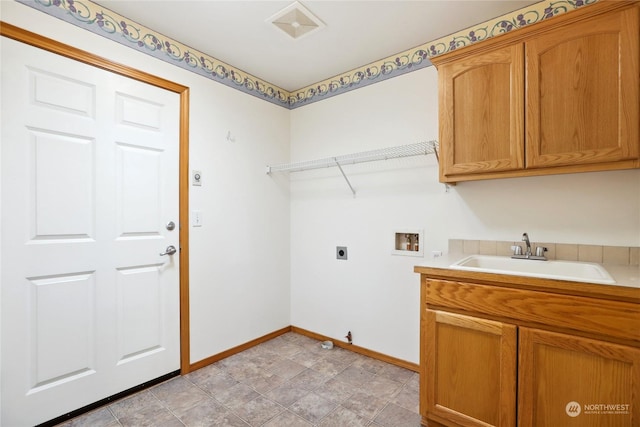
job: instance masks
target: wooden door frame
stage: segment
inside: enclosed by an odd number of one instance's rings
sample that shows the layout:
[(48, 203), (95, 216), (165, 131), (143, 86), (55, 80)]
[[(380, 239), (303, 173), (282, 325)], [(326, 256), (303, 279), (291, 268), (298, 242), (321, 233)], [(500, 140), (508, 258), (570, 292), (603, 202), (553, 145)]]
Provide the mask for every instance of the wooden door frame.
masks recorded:
[(57, 41), (0, 21), (0, 35), (98, 68), (142, 82), (176, 93), (180, 95), (179, 152), (179, 205), (180, 287), (179, 293), (180, 315), (180, 371), (182, 375), (190, 372), (190, 344), (189, 309), (189, 221), (188, 209), (189, 204), (189, 160), (189, 88), (179, 84), (115, 62)]

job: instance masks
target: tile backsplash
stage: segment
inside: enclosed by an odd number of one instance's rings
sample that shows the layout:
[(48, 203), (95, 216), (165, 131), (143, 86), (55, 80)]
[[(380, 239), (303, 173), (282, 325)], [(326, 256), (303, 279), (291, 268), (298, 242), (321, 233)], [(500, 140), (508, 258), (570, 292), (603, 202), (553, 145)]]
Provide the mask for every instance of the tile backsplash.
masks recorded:
[[(542, 246), (548, 249), (545, 255), (548, 259), (602, 263), (606, 264), (640, 266), (640, 247), (606, 246), (559, 243), (537, 242), (531, 241), (532, 251), (538, 246)], [(489, 255), (510, 256), (514, 253), (510, 246), (519, 245), (525, 250), (524, 243), (520, 241), (499, 241), (477, 240), (449, 239), (449, 252), (455, 253)]]

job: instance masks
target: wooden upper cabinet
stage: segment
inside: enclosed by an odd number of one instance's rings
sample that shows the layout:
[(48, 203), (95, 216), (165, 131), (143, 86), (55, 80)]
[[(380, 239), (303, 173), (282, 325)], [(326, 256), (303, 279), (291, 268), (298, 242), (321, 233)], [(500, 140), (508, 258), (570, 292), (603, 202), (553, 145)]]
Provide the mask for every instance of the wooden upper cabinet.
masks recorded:
[(440, 180), (446, 182), (482, 179), (635, 168), (640, 167), (640, 1), (602, 1), (565, 14), (431, 59), (438, 69), (439, 86)]
[(639, 40), (638, 7), (595, 17), (547, 32), (526, 42), (527, 126), (526, 161), (527, 168), (611, 162), (638, 158), (639, 144), (638, 124), (640, 120), (639, 105)]
[(470, 55), (458, 61), (446, 64), (439, 68), (440, 80), (440, 138), (442, 166), (440, 174), (444, 177), (451, 175), (522, 169), (524, 164), (524, 97), (524, 60), (523, 45), (519, 44), (485, 53)]

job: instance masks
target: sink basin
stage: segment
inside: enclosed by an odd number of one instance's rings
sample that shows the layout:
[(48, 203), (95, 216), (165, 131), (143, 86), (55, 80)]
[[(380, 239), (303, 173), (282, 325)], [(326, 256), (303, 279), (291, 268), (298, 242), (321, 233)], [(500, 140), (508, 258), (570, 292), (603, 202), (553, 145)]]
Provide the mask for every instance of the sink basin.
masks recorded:
[(522, 259), (514, 259), (509, 257), (480, 255), (472, 255), (450, 265), (451, 269), (524, 276), (602, 284), (615, 284), (616, 282), (601, 265), (595, 263), (553, 260), (549, 261), (541, 261)]

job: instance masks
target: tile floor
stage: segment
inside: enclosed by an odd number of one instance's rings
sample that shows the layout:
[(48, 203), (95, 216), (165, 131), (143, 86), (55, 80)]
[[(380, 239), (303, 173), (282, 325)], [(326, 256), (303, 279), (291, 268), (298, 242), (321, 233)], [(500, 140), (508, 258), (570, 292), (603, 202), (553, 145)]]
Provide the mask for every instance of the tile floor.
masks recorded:
[(336, 347), (330, 350), (322, 349), (318, 341), (290, 332), (184, 376), (175, 378), (66, 422), (58, 426), (71, 427), (85, 426), (90, 427), (147, 426), (159, 427), (182, 426), (261, 426), (265, 427), (306, 426), (338, 427), (355, 426), (388, 427), (420, 427), (418, 408), (419, 374)]

